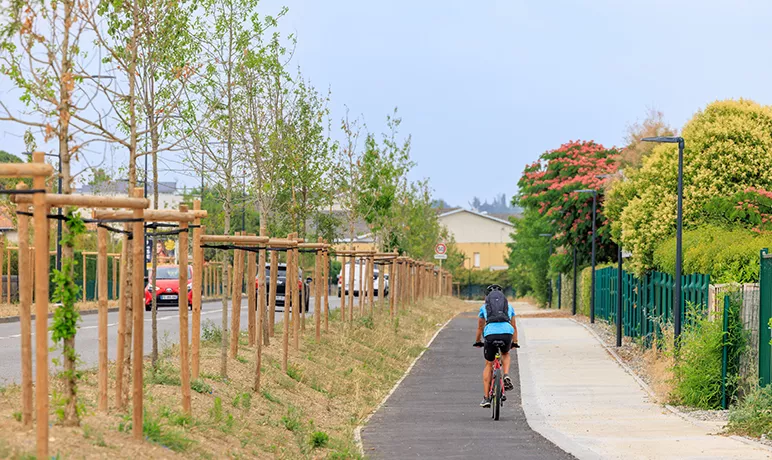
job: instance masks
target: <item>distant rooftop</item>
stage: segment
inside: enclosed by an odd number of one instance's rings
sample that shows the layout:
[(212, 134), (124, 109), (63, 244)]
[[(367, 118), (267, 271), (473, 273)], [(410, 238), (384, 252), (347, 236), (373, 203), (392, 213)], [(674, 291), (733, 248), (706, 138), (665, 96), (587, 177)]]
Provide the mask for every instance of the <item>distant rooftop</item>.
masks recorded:
[[(82, 186), (77, 189), (77, 193), (90, 194), (103, 194), (128, 195), (129, 184), (128, 180), (114, 180), (92, 185), (87, 184)], [(178, 194), (177, 182), (166, 182), (158, 181), (158, 188), (159, 194)], [(148, 194), (151, 195), (154, 189), (153, 183), (148, 183)], [(137, 187), (143, 187), (145, 182), (137, 180)]]

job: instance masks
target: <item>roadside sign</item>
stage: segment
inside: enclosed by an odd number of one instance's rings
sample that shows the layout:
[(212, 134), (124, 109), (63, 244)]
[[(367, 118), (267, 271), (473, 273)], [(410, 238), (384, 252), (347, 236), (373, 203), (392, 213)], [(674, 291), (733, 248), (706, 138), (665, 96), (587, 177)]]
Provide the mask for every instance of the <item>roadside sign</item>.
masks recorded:
[(448, 258), (447, 254), (435, 254), (434, 257), (434, 259), (440, 260), (444, 260)]
[(437, 243), (435, 247), (435, 251), (436, 255), (445, 255), (447, 250), (446, 244), (442, 243)]

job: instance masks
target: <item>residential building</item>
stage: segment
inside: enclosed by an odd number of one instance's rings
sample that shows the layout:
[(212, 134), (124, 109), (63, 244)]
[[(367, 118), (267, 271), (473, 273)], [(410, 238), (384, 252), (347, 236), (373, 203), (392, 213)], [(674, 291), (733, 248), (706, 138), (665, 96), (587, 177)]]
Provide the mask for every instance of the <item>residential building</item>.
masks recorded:
[[(105, 182), (93, 185), (83, 185), (77, 189), (77, 193), (110, 196), (128, 196), (128, 180), (111, 180)], [(177, 187), (177, 182), (164, 182), (158, 181), (158, 188), (159, 195), (158, 202), (158, 209), (178, 209), (183, 200), (183, 195)], [(154, 208), (153, 197), (154, 199), (154, 189), (152, 183), (148, 183), (147, 196), (150, 201), (150, 209)], [(143, 181), (137, 181), (137, 187), (144, 187)]]
[(503, 270), (507, 268), (506, 258), (508, 252), (507, 243), (511, 240), (510, 235), (513, 231), (513, 224), (508, 220), (508, 216), (491, 215), (461, 208), (438, 209), (438, 219), (441, 225), (445, 226), (454, 239), (458, 250), (465, 254), (464, 268), (468, 268), (488, 270)]

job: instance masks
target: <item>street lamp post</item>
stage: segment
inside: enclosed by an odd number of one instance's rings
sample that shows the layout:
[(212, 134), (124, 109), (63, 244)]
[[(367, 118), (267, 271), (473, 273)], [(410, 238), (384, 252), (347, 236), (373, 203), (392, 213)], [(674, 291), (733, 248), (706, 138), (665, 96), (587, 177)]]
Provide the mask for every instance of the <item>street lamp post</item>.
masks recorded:
[(681, 333), (682, 327), (683, 301), (681, 293), (682, 265), (682, 240), (683, 218), (683, 162), (684, 140), (682, 137), (669, 136), (660, 136), (643, 138), (642, 140), (647, 142), (668, 143), (678, 143), (678, 167), (677, 190), (677, 222), (676, 245), (675, 277), (674, 296), (674, 305), (676, 306), (674, 314), (674, 338), (677, 344)]
[(576, 305), (577, 291), (577, 252), (576, 245), (574, 245), (573, 250), (573, 281), (572, 304), (572, 315), (576, 315)]
[(552, 279), (549, 275), (549, 259), (552, 254), (552, 238), (553, 234), (547, 233), (543, 233), (538, 235), (541, 237), (545, 237), (549, 238), (548, 263), (548, 269), (547, 267), (549, 277), (548, 282), (548, 304), (550, 309), (552, 306)]
[(574, 191), (574, 193), (591, 193), (593, 198), (592, 213), (592, 222), (591, 263), (592, 267), (591, 272), (591, 289), (590, 312), (590, 322), (595, 323), (595, 287), (596, 275), (595, 271), (596, 263), (596, 221), (597, 199), (597, 191), (593, 189), (583, 189)]
[(623, 274), (623, 265), (622, 246), (620, 242), (618, 245), (617, 257), (618, 256), (617, 288), (616, 319), (616, 347), (621, 347), (622, 343), (622, 296)]

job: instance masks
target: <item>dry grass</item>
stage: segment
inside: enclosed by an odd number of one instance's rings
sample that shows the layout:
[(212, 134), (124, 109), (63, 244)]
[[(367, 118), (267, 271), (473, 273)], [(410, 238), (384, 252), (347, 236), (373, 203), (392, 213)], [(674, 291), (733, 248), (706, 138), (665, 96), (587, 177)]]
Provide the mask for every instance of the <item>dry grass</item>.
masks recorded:
[[(19, 303), (10, 304), (6, 303), (0, 303), (0, 318), (13, 317), (19, 316)], [(80, 302), (76, 304), (76, 308), (80, 311), (93, 310), (97, 310), (98, 304), (96, 301), (89, 301), (87, 302)], [(57, 304), (50, 303), (48, 309), (49, 313), (53, 313), (57, 307)], [(118, 301), (108, 301), (108, 308), (118, 307)], [(34, 306), (33, 308), (33, 315), (34, 313)]]
[[(468, 304), (453, 298), (424, 302), (390, 320), (387, 309), (376, 308), (374, 317), (357, 318), (351, 325), (342, 325), (336, 320), (330, 321), (330, 332), (323, 334), (321, 343), (315, 343), (310, 321), (299, 350), (291, 351), (289, 372), (281, 372), (281, 326), (263, 355), (261, 392), (251, 391), (254, 371), (254, 348), (247, 347), (244, 333), (238, 359), (229, 360), (229, 379), (219, 378), (219, 342), (203, 342), (200, 392), (192, 392), (193, 414), (191, 418), (181, 417), (177, 345), (165, 350), (160, 368), (155, 377), (146, 372), (146, 428), (150, 421), (155, 442), (135, 442), (131, 438), (126, 415), (113, 409), (106, 415), (95, 415), (96, 377), (92, 372), (84, 376), (79, 391), (87, 408), (81, 428), (64, 428), (54, 424), (51, 429), (51, 454), (82, 458), (359, 458), (353, 442), (353, 429), (379, 402), (440, 326), (458, 312), (468, 310)], [(14, 416), (21, 406), (18, 387), (5, 388), (0, 395), (0, 458), (34, 452), (34, 432), (24, 430)], [(111, 387), (109, 395), (112, 407), (114, 393)], [(208, 324), (209, 332), (217, 332)], [(55, 420), (53, 406), (51, 420)]]
[(647, 382), (657, 398), (657, 402), (664, 404), (671, 402), (671, 396), (674, 385), (674, 377), (673, 373), (674, 363), (674, 359), (672, 354), (652, 347), (643, 351), (643, 366), (645, 373)]

